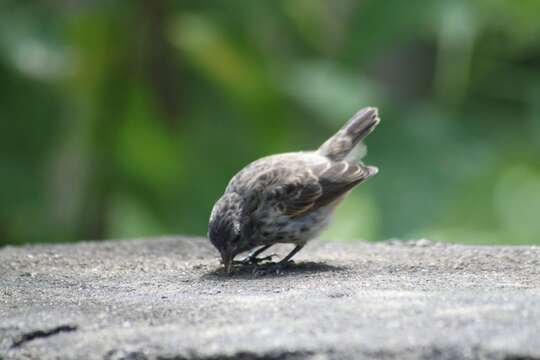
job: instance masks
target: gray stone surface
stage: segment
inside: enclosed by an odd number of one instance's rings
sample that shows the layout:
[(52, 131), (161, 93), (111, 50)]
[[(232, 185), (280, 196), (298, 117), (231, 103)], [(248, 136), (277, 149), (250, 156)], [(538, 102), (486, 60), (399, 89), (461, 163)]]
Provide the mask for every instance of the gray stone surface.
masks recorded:
[(159, 238), (151, 239), (55, 246), (9, 247), (0, 249), (0, 358), (9, 359), (373, 359), (540, 359), (540, 249), (536, 247), (477, 247), (437, 244), (425, 241), (372, 244), (360, 242), (313, 242), (298, 255), (296, 266), (280, 276), (253, 277), (247, 268), (230, 277), (220, 273), (216, 256), (206, 240), (193, 238)]

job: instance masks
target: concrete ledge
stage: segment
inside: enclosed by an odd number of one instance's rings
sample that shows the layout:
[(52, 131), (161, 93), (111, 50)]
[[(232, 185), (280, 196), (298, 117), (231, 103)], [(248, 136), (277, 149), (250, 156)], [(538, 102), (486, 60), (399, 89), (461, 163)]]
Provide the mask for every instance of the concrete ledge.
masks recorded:
[(474, 247), (431, 243), (423, 240), (415, 242), (387, 242), (382, 244), (322, 242), (311, 243), (297, 256), (298, 265), (283, 275), (254, 278), (247, 270), (229, 278), (214, 271), (218, 266), (216, 255), (206, 240), (196, 238), (165, 238), (55, 246), (11, 247), (0, 249), (0, 359), (363, 359), (540, 359), (540, 249), (535, 247)]

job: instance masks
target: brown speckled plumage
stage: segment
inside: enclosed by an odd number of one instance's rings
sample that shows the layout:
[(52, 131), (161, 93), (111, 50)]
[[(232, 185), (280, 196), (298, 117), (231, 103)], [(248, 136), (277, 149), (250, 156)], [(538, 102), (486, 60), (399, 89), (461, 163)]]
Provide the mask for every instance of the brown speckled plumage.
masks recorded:
[[(248, 165), (231, 179), (223, 195), (214, 206), (209, 222), (209, 238), (220, 253), (227, 270), (231, 270), (232, 261), (237, 254), (259, 247), (265, 249), (276, 243), (291, 243), (297, 246), (284, 260), (277, 264), (281, 266), (327, 225), (336, 206), (352, 188), (378, 172), (377, 168), (353, 162), (348, 156), (361, 140), (371, 132), (380, 121), (375, 108), (364, 108), (354, 115), (343, 128), (327, 141), (316, 151), (288, 153), (264, 157)], [(256, 263), (256, 255), (261, 252), (257, 250), (248, 260)]]

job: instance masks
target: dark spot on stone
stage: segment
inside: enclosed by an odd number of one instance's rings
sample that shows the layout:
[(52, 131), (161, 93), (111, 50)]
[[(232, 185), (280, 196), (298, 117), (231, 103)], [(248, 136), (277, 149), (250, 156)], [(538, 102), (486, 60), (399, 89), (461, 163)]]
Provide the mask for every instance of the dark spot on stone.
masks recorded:
[(302, 226), (300, 230), (302, 232), (306, 232), (310, 229), (306, 226)]
[(328, 295), (329, 298), (339, 298), (348, 297), (351, 295), (344, 293), (333, 293)]
[(35, 339), (44, 338), (50, 337), (61, 333), (68, 332), (72, 332), (77, 330), (77, 326), (69, 325), (62, 325), (54, 328), (43, 330), (37, 330), (23, 334), (12, 344), (11, 348), (17, 348), (26, 343), (31, 341)]

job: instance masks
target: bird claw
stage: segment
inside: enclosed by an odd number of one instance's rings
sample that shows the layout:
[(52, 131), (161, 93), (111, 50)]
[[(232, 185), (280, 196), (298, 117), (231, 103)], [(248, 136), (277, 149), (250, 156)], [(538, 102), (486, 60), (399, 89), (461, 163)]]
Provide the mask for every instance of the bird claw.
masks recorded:
[(239, 261), (234, 261), (233, 264), (238, 265), (257, 265), (265, 261), (271, 261), (273, 257), (277, 257), (277, 254), (270, 254), (270, 255), (263, 257), (251, 257), (249, 256)]
[(290, 260), (290, 261), (283, 263), (282, 262), (274, 263), (268, 266), (262, 267), (258, 267), (253, 270), (253, 275), (257, 277), (262, 276), (269, 275), (273, 274), (278, 275), (282, 274), (283, 270), (289, 266), (289, 265), (294, 264), (294, 261)]
[(257, 258), (253, 259), (255, 261), (252, 261), (252, 262), (257, 264), (264, 261), (272, 261), (272, 258), (279, 256), (276, 254), (271, 254), (269, 255), (261, 258)]

